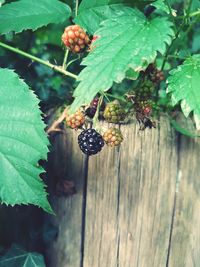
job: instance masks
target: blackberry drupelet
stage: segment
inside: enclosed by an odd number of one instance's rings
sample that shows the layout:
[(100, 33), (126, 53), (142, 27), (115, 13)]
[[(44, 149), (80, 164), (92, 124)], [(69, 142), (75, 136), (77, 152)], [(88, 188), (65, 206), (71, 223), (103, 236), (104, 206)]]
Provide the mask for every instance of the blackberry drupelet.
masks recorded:
[(84, 154), (88, 155), (92, 155), (96, 154), (101, 151), (101, 150), (104, 145), (104, 141), (101, 135), (94, 129), (89, 129), (82, 131), (80, 135), (78, 137), (78, 143), (80, 148)]

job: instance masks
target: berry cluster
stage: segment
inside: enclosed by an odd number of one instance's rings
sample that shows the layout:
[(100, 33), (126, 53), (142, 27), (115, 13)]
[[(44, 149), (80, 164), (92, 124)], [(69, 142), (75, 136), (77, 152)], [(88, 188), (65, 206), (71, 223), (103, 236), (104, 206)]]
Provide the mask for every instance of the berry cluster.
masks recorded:
[[(87, 155), (94, 155), (101, 151), (105, 143), (111, 147), (119, 146), (123, 140), (122, 132), (116, 128), (112, 127), (105, 131), (102, 135), (92, 128), (82, 130), (78, 137), (78, 144), (82, 152)], [(96, 96), (90, 104), (89, 108), (86, 109), (84, 113), (80, 109), (73, 114), (66, 114), (66, 125), (73, 129), (78, 129), (82, 128), (87, 125), (87, 121), (94, 117), (98, 107), (99, 103), (99, 98)], [(110, 122), (116, 123), (120, 121), (124, 118), (125, 114), (124, 110), (118, 102), (111, 102), (106, 105), (106, 108), (103, 103), (100, 108), (105, 108), (104, 112), (105, 118)]]
[(62, 40), (66, 47), (68, 47), (70, 51), (74, 52), (75, 53), (79, 53), (81, 52), (89, 45), (90, 41), (89, 37), (83, 29), (78, 25), (73, 25), (65, 28), (65, 30), (62, 36)]

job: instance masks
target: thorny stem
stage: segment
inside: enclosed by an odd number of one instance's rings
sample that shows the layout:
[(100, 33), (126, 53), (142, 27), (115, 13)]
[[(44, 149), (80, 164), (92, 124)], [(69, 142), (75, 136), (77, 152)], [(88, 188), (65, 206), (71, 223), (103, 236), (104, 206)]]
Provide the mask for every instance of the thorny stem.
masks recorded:
[(199, 16), (200, 14), (200, 10), (193, 12), (189, 14), (189, 17)]
[(76, 0), (75, 14), (76, 17), (78, 14), (78, 12), (79, 0)]
[(105, 95), (115, 99), (117, 99), (121, 101), (126, 102), (126, 100), (122, 97), (114, 95), (107, 93), (105, 93)]
[(173, 20), (174, 24), (175, 27), (176, 25), (175, 18), (173, 14), (173, 12), (171, 6), (172, 5), (170, 5), (168, 0), (165, 1), (167, 6), (169, 10), (169, 12)]
[(46, 130), (47, 134), (49, 134), (53, 132), (62, 132), (62, 131), (59, 126), (65, 119), (66, 117), (68, 108), (65, 108), (64, 110), (57, 120), (55, 120), (52, 124), (47, 130), (47, 132)]
[(182, 26), (180, 26), (180, 27), (176, 34), (175, 35), (174, 39), (172, 41), (170, 46), (168, 47), (164, 57), (163, 63), (161, 69), (161, 71), (163, 71), (166, 63), (167, 61), (168, 55), (171, 50), (171, 49), (173, 46), (180, 33), (182, 29)]
[(63, 62), (62, 68), (65, 70), (67, 69), (67, 61), (69, 53), (69, 51), (70, 50), (66, 49)]
[(50, 68), (72, 78), (77, 79), (77, 75), (76, 75), (72, 73), (67, 71), (61, 67), (53, 64), (48, 61), (42, 60), (42, 59), (25, 52), (19, 49), (13, 47), (2, 42), (0, 42), (0, 47), (2, 47), (11, 51), (18, 54), (30, 59), (33, 61), (34, 61), (49, 67)]
[(72, 60), (67, 63), (66, 68), (67, 68), (74, 62), (80, 59), (80, 55), (79, 54), (77, 58)]

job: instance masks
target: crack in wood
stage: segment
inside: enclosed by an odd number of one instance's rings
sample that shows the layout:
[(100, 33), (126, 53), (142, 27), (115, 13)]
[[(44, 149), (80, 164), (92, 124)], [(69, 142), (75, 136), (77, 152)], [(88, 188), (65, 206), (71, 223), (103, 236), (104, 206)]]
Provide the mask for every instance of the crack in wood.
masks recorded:
[(176, 211), (177, 198), (179, 182), (180, 182), (180, 163), (180, 152), (181, 140), (181, 136), (178, 132), (177, 137), (177, 156), (178, 154), (177, 163), (177, 172), (178, 170), (176, 181), (176, 185), (175, 183), (176, 188), (174, 196), (173, 208), (172, 212), (172, 216), (170, 228), (169, 240), (167, 254), (166, 267), (169, 267), (170, 253), (171, 253), (172, 239), (174, 226)]
[(83, 180), (83, 192), (82, 209), (82, 219), (81, 236), (81, 252), (80, 267), (83, 267), (84, 265), (84, 252), (85, 240), (85, 236), (86, 218), (86, 212), (87, 198), (87, 194), (88, 176), (88, 172), (89, 156), (85, 156), (84, 159), (84, 165), (83, 173), (84, 171)]

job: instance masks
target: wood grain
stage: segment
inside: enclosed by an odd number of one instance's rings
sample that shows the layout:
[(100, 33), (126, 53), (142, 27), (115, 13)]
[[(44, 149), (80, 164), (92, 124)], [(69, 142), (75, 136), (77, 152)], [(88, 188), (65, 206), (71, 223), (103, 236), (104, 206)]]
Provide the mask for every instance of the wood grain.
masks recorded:
[[(75, 181), (78, 192), (75, 196), (68, 198), (55, 198), (51, 200), (58, 217), (47, 217), (59, 230), (58, 237), (54, 242), (48, 244), (47, 249), (48, 267), (200, 267), (200, 232), (199, 228), (200, 218), (200, 181), (199, 177), (200, 169), (198, 162), (200, 155), (200, 141), (177, 135), (170, 125), (167, 118), (162, 117), (158, 129), (139, 131), (138, 125), (134, 124), (121, 126), (124, 136), (124, 141), (121, 147), (112, 149), (105, 147), (101, 153), (90, 158), (88, 168), (88, 179), (86, 209), (86, 216), (82, 219), (83, 174), (83, 157), (77, 145), (77, 132), (68, 130), (62, 135), (58, 135), (55, 140), (53, 146), (54, 151), (51, 155), (48, 174), (50, 181), (58, 177), (65, 178)], [(81, 249), (82, 228), (83, 222), (85, 218), (85, 235), (83, 251)], [(100, 128), (107, 128), (108, 124), (102, 123)], [(83, 265), (81, 265), (82, 251), (84, 255)], [(179, 187), (176, 186), (179, 179)]]
[(46, 254), (48, 261), (47, 267), (80, 267), (81, 249), (81, 237), (82, 219), (81, 221), (82, 213), (82, 189), (83, 167), (83, 156), (80, 152), (77, 142), (77, 133), (67, 129), (64, 134), (58, 134), (53, 143), (53, 152), (51, 153), (48, 171), (49, 179), (54, 181), (59, 178), (71, 180), (75, 183), (77, 192), (75, 195), (68, 197), (58, 197), (54, 196), (51, 200), (56, 216), (47, 216), (46, 221), (51, 222), (54, 226), (58, 228), (58, 235), (56, 239), (48, 244), (46, 250)]
[(171, 246), (169, 267), (199, 267), (200, 265), (200, 219), (200, 166), (199, 162), (200, 156), (200, 139), (192, 139), (182, 136), (181, 135), (179, 146), (179, 177), (180, 181), (176, 204), (175, 217), (173, 228), (173, 232)]
[(161, 121), (161, 129), (138, 132), (138, 126), (132, 125), (121, 127), (125, 137), (124, 142), (120, 149), (115, 149), (105, 148), (104, 151), (97, 156), (90, 159), (88, 178), (87, 209), (86, 220), (85, 252), (84, 257), (84, 267), (130, 267), (165, 266), (167, 258), (170, 231), (174, 199), (177, 170), (177, 161), (176, 140), (173, 131), (165, 119)]

